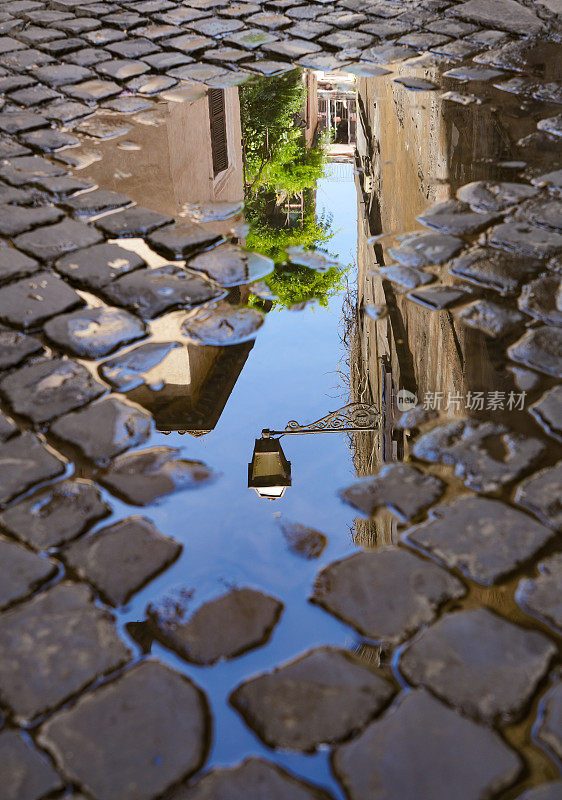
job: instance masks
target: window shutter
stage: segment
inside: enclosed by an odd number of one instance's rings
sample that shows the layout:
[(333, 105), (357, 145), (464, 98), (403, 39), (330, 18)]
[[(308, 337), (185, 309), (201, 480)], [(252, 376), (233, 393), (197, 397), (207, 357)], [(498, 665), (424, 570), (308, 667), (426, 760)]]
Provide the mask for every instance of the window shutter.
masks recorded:
[(228, 154), (224, 90), (220, 89), (209, 89), (208, 94), (208, 99), (210, 123), (213, 170), (214, 177), (228, 168)]

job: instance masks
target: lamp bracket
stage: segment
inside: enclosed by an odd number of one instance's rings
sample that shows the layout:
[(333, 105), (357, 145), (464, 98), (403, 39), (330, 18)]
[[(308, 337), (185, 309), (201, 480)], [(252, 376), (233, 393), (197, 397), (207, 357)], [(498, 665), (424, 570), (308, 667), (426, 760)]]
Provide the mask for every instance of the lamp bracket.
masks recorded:
[(284, 431), (277, 431), (265, 429), (261, 432), (265, 438), (272, 435), (307, 434), (326, 432), (366, 431), (379, 429), (381, 424), (381, 410), (376, 406), (364, 403), (351, 403), (335, 411), (331, 412), (315, 422), (303, 425), (294, 420), (289, 421)]

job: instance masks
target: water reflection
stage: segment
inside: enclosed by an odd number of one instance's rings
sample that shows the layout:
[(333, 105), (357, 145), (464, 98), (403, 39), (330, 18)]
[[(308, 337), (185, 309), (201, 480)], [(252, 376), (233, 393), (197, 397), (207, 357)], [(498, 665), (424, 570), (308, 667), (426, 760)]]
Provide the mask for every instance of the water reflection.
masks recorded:
[[(455, 102), (471, 94), (453, 83), (455, 100), (427, 91), (410, 91), (389, 76), (352, 82), (340, 75), (293, 72), (281, 79), (224, 90), (222, 100), (200, 94), (182, 103), (159, 104), (154, 112), (131, 117), (126, 150), (115, 145), (119, 138), (87, 145), (104, 156), (83, 170), (101, 186), (128, 194), (140, 205), (185, 220), (186, 205), (219, 202), (246, 203), (243, 214), (203, 224), (231, 244), (237, 243), (270, 256), (276, 267), (262, 286), (232, 285), (225, 303), (258, 307), (268, 318), (253, 341), (223, 347), (194, 345), (180, 335), (186, 312), (173, 312), (150, 323), (155, 343), (181, 342), (124, 391), (153, 414), (157, 430), (150, 444), (179, 444), (223, 473), (219, 481), (186, 496), (176, 495), (150, 510), (159, 527), (185, 544), (185, 556), (119, 613), (124, 624), (143, 620), (147, 603), (174, 583), (197, 588), (206, 581), (256, 585), (284, 600), (288, 610), (269, 646), (204, 673), (174, 661), (207, 689), (217, 722), (211, 763), (232, 763), (250, 753), (266, 752), (227, 707), (227, 691), (250, 674), (272, 667), (314, 645), (329, 642), (363, 650), (378, 659), (378, 652), (357, 642), (350, 630), (305, 601), (319, 566), (349, 554), (358, 545), (374, 548), (398, 540), (397, 519), (383, 508), (374, 519), (357, 519), (335, 492), (388, 462), (406, 458), (410, 447), (409, 429), (397, 425), (401, 390), (423, 398), (426, 392), (457, 393), (512, 385), (501, 348), (475, 330), (461, 326), (451, 311), (430, 311), (406, 298), (406, 288), (379, 272), (391, 264), (396, 235), (421, 229), (415, 218), (434, 202), (450, 198), (459, 185), (478, 178), (514, 179), (526, 158), (540, 163), (546, 156), (514, 143), (535, 131), (533, 104), (489, 88), (490, 102)], [(278, 440), (257, 440), (247, 477), (245, 467), (256, 430), (283, 419), (313, 419), (352, 400), (383, 407), (380, 431), (291, 438), (286, 457)], [(326, 533), (328, 544), (317, 565), (301, 564), (287, 549), (272, 518), (271, 505), (259, 502), (247, 484), (262, 496), (283, 496), (282, 514)], [(330, 776), (324, 754), (314, 758), (282, 753), (277, 760), (341, 794)], [(139, 253), (153, 267), (167, 263), (140, 239), (125, 239), (118, 243)], [(298, 263), (311, 244), (328, 250), (322, 270)], [(431, 265), (425, 274), (453, 284), (445, 269)], [(438, 68), (421, 66), (413, 74), (438, 81)], [(464, 412), (454, 405), (442, 411), (451, 417)], [(202, 270), (208, 257), (221, 247), (198, 256)], [(157, 654), (170, 662), (175, 657), (155, 647)], [(340, 269), (356, 260), (356, 271)]]
[[(389, 78), (358, 80), (357, 186), (359, 223), (358, 234), (358, 278), (348, 332), (350, 353), (350, 386), (353, 399), (382, 403), (386, 409), (382, 436), (357, 435), (353, 441), (353, 460), (358, 476), (371, 475), (382, 463), (403, 459), (409, 450), (409, 433), (395, 426), (400, 413), (395, 399), (403, 388), (415, 395), (421, 403), (426, 395), (445, 398), (440, 410), (450, 417), (467, 415), (460, 402), (447, 405), (446, 397), (464, 397), (471, 390), (488, 392), (499, 387), (516, 388), (495, 342), (481, 333), (461, 324), (449, 310), (431, 312), (406, 297), (407, 288), (386, 279), (379, 269), (395, 262), (389, 251), (396, 242), (396, 235), (422, 229), (416, 219), (429, 205), (454, 197), (459, 186), (477, 179), (512, 180), (526, 164), (518, 160), (521, 151), (515, 143), (535, 130), (536, 103), (524, 103), (491, 87), (482, 88), (477, 102), (458, 92), (444, 97), (432, 91), (409, 91)], [(366, 546), (376, 546), (396, 540), (396, 522), (392, 515), (381, 511), (375, 523), (369, 519), (356, 521), (356, 543)], [(439, 80), (438, 67), (413, 69), (409, 66), (408, 75)], [(372, 304), (388, 309), (386, 318), (376, 321), (361, 311)], [(445, 268), (433, 267), (427, 270), (447, 286), (455, 281)]]
[(253, 488), (260, 497), (272, 500), (281, 499), (284, 495), (287, 487), (291, 486), (291, 464), (286, 458), (279, 439), (267, 436), (255, 440), (254, 450), (251, 461), (248, 465), (248, 487)]
[[(409, 433), (397, 427), (396, 393), (405, 390), (421, 400), (428, 392), (457, 397), (472, 389), (486, 391), (511, 378), (489, 338), (459, 322), (450, 311), (431, 312), (406, 297), (406, 289), (378, 270), (391, 264), (397, 235), (422, 229), (416, 218), (432, 204), (452, 197), (459, 186), (475, 179), (511, 179), (522, 164), (516, 143), (536, 130), (533, 114), (542, 105), (481, 84), (478, 97), (455, 87), (443, 95), (433, 91), (411, 91), (395, 79), (403, 73), (423, 87), (439, 81), (441, 69), (431, 56), (378, 78), (296, 69), (276, 77), (255, 79), (241, 86), (191, 93), (185, 102), (159, 103), (153, 111), (131, 116), (125, 150), (111, 139), (97, 139), (95, 160), (86, 172), (97, 184), (125, 193), (138, 203), (180, 219), (206, 204), (244, 204), (244, 212), (202, 223), (229, 243), (190, 262), (221, 282), (221, 262), (233, 260), (228, 247), (234, 243), (268, 256), (275, 269), (264, 277), (261, 288), (245, 285), (231, 290), (227, 303), (252, 305), (267, 313), (274, 308), (302, 309), (311, 300), (324, 307), (344, 289), (345, 267), (328, 255), (325, 268), (305, 254), (312, 248), (329, 252), (335, 232), (331, 211), (317, 208), (317, 183), (329, 172), (332, 180), (345, 180), (350, 167), (354, 168), (357, 196), (357, 280), (346, 305), (343, 337), (349, 348), (350, 400), (377, 404), (386, 409), (381, 433), (352, 437), (353, 462), (358, 475), (370, 474), (379, 464), (404, 458), (408, 454)], [(214, 429), (252, 349), (251, 341), (224, 348), (185, 344), (170, 353), (129, 396), (153, 412), (158, 430), (187, 432), (197, 436)], [(178, 319), (172, 316), (154, 329), (160, 342), (178, 337)], [(140, 240), (119, 242), (140, 253), (153, 267), (165, 263)], [(452, 285), (456, 280), (442, 268), (430, 267), (426, 277)], [(466, 413), (457, 405), (443, 410), (450, 416)], [(243, 282), (244, 267), (239, 278), (223, 285)]]

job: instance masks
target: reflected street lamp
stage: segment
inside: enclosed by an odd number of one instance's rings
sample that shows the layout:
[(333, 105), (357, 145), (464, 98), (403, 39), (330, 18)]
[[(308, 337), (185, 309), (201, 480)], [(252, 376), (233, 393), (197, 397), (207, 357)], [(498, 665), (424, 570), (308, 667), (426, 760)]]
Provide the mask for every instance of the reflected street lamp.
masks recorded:
[(262, 438), (256, 439), (252, 459), (248, 466), (248, 488), (254, 488), (259, 496), (272, 500), (282, 498), (288, 486), (291, 486), (291, 464), (284, 456), (279, 437), (286, 435), (296, 435), (332, 432), (347, 432), (374, 431), (380, 429), (382, 416), (380, 409), (374, 406), (363, 403), (352, 403), (310, 424), (302, 425), (292, 419), (283, 430), (262, 429)]
[(279, 438), (271, 438), (267, 435), (263, 435), (261, 439), (256, 439), (252, 460), (248, 465), (248, 488), (254, 488), (259, 496), (272, 500), (282, 498), (287, 487), (291, 485), (291, 464), (286, 458), (283, 452)]

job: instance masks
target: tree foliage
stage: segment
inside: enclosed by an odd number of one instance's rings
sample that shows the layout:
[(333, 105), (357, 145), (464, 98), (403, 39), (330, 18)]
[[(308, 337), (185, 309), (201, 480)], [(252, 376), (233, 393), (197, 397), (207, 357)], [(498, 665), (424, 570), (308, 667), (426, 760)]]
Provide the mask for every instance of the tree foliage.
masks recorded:
[[(300, 115), (306, 99), (306, 88), (303, 82), (301, 69), (296, 69), (273, 78), (258, 78), (243, 85), (240, 90), (241, 115), (244, 145), (245, 199), (246, 220), (251, 228), (246, 241), (247, 247), (267, 255), (275, 261), (276, 269), (266, 281), (279, 299), (278, 304), (289, 306), (315, 298), (322, 305), (326, 305), (331, 294), (338, 290), (341, 280), (341, 274), (336, 268), (320, 275), (309, 268), (286, 265), (285, 247), (301, 245), (310, 250), (327, 243), (332, 235), (330, 217), (317, 218), (314, 192), (318, 179), (322, 176), (325, 163), (324, 140), (319, 140), (310, 147), (306, 147)], [(284, 202), (303, 193), (303, 217), (293, 224), (288, 223), (283, 208)]]

